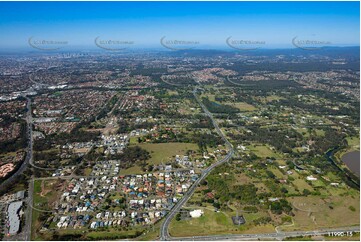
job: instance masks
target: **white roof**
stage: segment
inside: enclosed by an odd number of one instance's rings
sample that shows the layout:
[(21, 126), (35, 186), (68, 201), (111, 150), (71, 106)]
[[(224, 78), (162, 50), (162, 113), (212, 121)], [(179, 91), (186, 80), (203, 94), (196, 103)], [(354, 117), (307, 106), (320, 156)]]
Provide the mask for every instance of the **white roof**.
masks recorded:
[(18, 214), (18, 212), (21, 207), (23, 203), (22, 201), (18, 201), (16, 202), (12, 202), (8, 207), (9, 225), (10, 225), (9, 230), (9, 234), (12, 235), (16, 234), (19, 230), (20, 226), (20, 220)]
[(200, 210), (194, 210), (190, 212), (191, 217), (193, 218), (197, 218), (203, 215), (203, 211), (199, 209)]

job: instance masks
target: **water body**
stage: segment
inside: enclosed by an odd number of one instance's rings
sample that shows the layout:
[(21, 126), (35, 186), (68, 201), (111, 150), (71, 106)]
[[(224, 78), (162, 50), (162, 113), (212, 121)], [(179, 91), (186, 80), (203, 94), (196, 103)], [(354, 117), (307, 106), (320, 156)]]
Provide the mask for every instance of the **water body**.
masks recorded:
[(353, 152), (349, 152), (343, 155), (341, 159), (351, 171), (359, 177), (360, 177), (360, 151), (351, 151)]

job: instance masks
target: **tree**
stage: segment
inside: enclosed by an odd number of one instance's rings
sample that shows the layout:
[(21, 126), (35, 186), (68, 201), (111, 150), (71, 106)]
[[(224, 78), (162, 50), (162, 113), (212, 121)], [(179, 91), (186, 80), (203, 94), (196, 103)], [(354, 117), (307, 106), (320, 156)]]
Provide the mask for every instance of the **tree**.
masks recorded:
[(303, 195), (307, 196), (311, 194), (311, 193), (308, 189), (304, 189), (302, 193), (303, 193)]

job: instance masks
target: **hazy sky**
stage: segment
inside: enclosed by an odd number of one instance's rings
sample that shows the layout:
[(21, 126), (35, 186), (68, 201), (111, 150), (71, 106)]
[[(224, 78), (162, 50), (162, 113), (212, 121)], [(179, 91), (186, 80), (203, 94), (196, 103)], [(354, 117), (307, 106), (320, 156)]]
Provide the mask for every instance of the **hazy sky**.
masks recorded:
[(27, 40), (31, 37), (39, 39), (67, 41), (69, 46), (75, 46), (94, 47), (94, 39), (98, 36), (104, 39), (112, 39), (132, 41), (138, 46), (149, 46), (160, 47), (160, 39), (164, 36), (170, 39), (198, 41), (201, 45), (210, 46), (225, 46), (225, 40), (230, 36), (236, 39), (259, 41), (265, 41), (268, 48), (281, 47), (292, 47), (291, 40), (296, 36), (307, 38), (312, 35), (317, 40), (329, 41), (336, 45), (359, 45), (359, 2), (220, 2), (97, 2), (0, 2), (0, 31), (1, 35), (0, 42), (1, 48), (16, 47), (29, 47)]

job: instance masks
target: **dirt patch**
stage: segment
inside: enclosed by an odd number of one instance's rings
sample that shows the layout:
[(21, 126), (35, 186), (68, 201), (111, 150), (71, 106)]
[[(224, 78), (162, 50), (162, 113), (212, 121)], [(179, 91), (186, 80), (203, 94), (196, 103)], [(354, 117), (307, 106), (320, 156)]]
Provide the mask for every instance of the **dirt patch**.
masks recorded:
[(48, 204), (54, 204), (59, 198), (59, 191), (60, 191), (64, 190), (65, 186), (65, 181), (63, 180), (52, 180), (50, 181), (42, 181), (41, 184), (41, 192), (38, 194), (42, 197), (46, 197), (48, 201)]
[(44, 179), (41, 183), (41, 191), (39, 195), (43, 197), (47, 196), (45, 195), (47, 194), (52, 190), (50, 189), (46, 189), (45, 186), (45, 182)]

